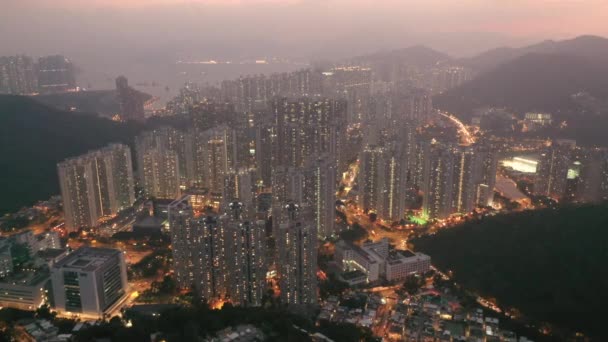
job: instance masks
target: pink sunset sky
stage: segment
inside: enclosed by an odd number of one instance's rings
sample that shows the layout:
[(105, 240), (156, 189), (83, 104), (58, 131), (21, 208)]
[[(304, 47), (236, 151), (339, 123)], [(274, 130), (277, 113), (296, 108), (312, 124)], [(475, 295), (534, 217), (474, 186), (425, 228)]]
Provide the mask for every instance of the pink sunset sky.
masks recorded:
[(383, 46), (401, 47), (410, 44), (427, 44), (435, 48), (456, 54), (468, 54), (499, 45), (521, 45), (547, 39), (563, 39), (585, 34), (608, 36), (608, 0), (1, 0), (0, 5), (0, 39), (10, 51), (28, 51), (32, 45), (45, 50), (60, 40), (83, 44), (88, 43), (92, 34), (101, 41), (105, 39), (111, 42), (133, 40), (150, 43), (204, 41), (236, 42), (245, 39), (251, 43), (261, 39), (274, 42), (328, 43), (346, 39), (356, 40), (365, 35), (373, 43), (384, 39)]

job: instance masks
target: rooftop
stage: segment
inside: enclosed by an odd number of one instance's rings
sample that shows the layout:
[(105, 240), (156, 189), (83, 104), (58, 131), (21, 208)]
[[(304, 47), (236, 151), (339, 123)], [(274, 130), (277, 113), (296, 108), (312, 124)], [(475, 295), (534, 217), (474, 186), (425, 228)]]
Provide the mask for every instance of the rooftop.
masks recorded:
[(52, 268), (65, 268), (63, 267), (80, 269), (83, 271), (92, 271), (110, 259), (120, 254), (120, 250), (105, 248), (82, 247), (59, 261)]
[(46, 268), (41, 270), (33, 272), (22, 272), (5, 277), (0, 283), (1, 284), (8, 284), (28, 286), (34, 286), (44, 282), (50, 277), (49, 273)]

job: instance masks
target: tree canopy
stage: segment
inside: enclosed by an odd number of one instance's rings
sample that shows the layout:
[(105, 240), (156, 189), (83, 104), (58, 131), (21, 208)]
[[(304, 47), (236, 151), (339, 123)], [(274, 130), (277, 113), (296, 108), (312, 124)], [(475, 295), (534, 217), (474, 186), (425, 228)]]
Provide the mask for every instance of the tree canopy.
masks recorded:
[(607, 339), (608, 334), (604, 328), (603, 312), (608, 302), (608, 272), (605, 266), (608, 261), (608, 250), (605, 243), (608, 238), (608, 204), (602, 204), (523, 212), (486, 218), (480, 221), (468, 222), (461, 226), (441, 232), (433, 236), (426, 236), (413, 241), (416, 249), (432, 256), (434, 264), (445, 271), (451, 270), (457, 282), (486, 296), (495, 298), (501, 306), (518, 309), (528, 318), (566, 328), (571, 331), (581, 331), (592, 337)]

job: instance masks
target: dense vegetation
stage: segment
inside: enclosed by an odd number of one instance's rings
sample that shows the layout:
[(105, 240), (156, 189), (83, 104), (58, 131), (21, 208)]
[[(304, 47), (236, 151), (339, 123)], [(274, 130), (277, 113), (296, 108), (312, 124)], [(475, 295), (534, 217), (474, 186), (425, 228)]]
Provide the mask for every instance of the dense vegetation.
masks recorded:
[(0, 161), (0, 187), (3, 191), (0, 201), (0, 213), (8, 212), (59, 193), (56, 166), (58, 162), (68, 157), (77, 155), (113, 142), (129, 143), (138, 131), (138, 127), (132, 124), (123, 124), (89, 115), (63, 112), (49, 108), (25, 97), (11, 96), (0, 96), (0, 153), (2, 157)]
[(599, 62), (602, 63), (608, 55), (608, 39), (597, 36), (592, 36), (586, 35), (567, 40), (556, 41), (548, 40), (535, 44), (519, 48), (504, 47), (493, 49), (472, 57), (461, 59), (459, 63), (473, 68), (478, 71), (488, 71), (523, 56), (530, 54), (544, 54), (567, 55), (580, 57), (595, 63)]
[(311, 333), (318, 331), (325, 334), (335, 341), (369, 341), (373, 340), (371, 333), (368, 329), (363, 329), (351, 324), (339, 324), (322, 321), (320, 327), (315, 327), (312, 321), (304, 317), (292, 314), (283, 309), (277, 308), (245, 308), (226, 305), (220, 310), (212, 310), (203, 305), (193, 307), (180, 307), (167, 310), (161, 313), (160, 317), (150, 317), (127, 311), (124, 317), (132, 322), (133, 326), (129, 328), (122, 326), (120, 320), (114, 319), (105, 324), (85, 330), (77, 334), (76, 341), (90, 341), (96, 338), (109, 338), (113, 341), (149, 341), (151, 333), (160, 333), (161, 338), (168, 341), (196, 341), (206, 337), (212, 336), (222, 329), (243, 324), (252, 324), (261, 329), (268, 341), (309, 341), (312, 339), (301, 328)]
[(608, 204), (591, 206), (565, 207), (554, 210), (531, 211), (488, 218), (415, 240), (416, 249), (432, 256), (434, 264), (444, 270), (452, 270), (456, 281), (486, 296), (495, 298), (501, 306), (519, 309), (527, 317), (537, 321), (546, 322), (575, 331), (582, 331), (595, 338), (607, 340), (608, 334), (604, 328), (603, 314), (608, 304), (608, 272), (606, 268), (608, 261), (608, 250), (605, 243), (608, 238)]
[(101, 115), (109, 116), (120, 112), (120, 106), (116, 90), (101, 90), (99, 91), (94, 91), (74, 92), (54, 94), (48, 94), (38, 95), (32, 98), (38, 102), (59, 110), (63, 110), (68, 111), (75, 107), (77, 111), (84, 112), (97, 113)]
[(0, 95), (0, 168), (0, 188), (2, 192), (0, 199), (0, 215), (14, 211), (25, 205), (30, 205), (39, 200), (44, 200), (59, 193), (56, 165), (61, 160), (84, 153), (89, 150), (99, 148), (113, 142), (118, 142), (131, 144), (136, 134), (142, 130), (169, 123), (159, 120), (155, 120), (144, 125), (133, 123), (119, 123), (90, 114), (64, 112), (47, 107), (27, 97)]
[(535, 54), (530, 54), (500, 66), (493, 70), (480, 75), (470, 82), (439, 96), (435, 99), (438, 106), (462, 115), (470, 115), (474, 109), (484, 106), (507, 107), (517, 112), (536, 111), (548, 111), (554, 113), (578, 110), (580, 107), (572, 96), (580, 92), (585, 92), (596, 98), (606, 98), (608, 82), (607, 78), (608, 70), (603, 64), (593, 64), (582, 58), (570, 56)]
[[(98, 90), (96, 91), (88, 91), (72, 92), (53, 94), (44, 94), (33, 97), (36, 101), (56, 109), (69, 111), (73, 108), (80, 112), (88, 112), (110, 117), (115, 114), (120, 112), (120, 105), (116, 90)], [(150, 95), (138, 92), (145, 101), (151, 98)]]

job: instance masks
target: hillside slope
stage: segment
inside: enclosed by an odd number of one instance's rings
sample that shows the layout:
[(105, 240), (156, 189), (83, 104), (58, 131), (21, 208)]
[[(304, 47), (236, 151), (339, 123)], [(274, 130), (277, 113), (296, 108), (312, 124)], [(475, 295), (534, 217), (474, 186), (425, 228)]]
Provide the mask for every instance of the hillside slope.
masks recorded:
[(0, 214), (16, 210), (25, 205), (30, 205), (39, 200), (43, 200), (59, 192), (56, 167), (56, 163), (68, 157), (81, 154), (89, 150), (101, 147), (112, 142), (129, 143), (142, 127), (138, 125), (119, 123), (87, 114), (62, 112), (45, 106), (25, 97), (2, 95), (0, 99), (0, 168)]
[(496, 298), (500, 305), (520, 309), (525, 316), (538, 321), (549, 322), (574, 332), (581, 331), (599, 340), (608, 340), (608, 333), (605, 329), (603, 314), (608, 303), (608, 271), (606, 267), (608, 260), (608, 250), (605, 243), (608, 238), (608, 204), (591, 206), (562, 208), (558, 210), (531, 211), (488, 218), (480, 222), (475, 222), (415, 240), (416, 249), (432, 256), (434, 264), (444, 270), (453, 270), (456, 281), (486, 296)]
[(460, 60), (460, 63), (471, 67), (480, 72), (492, 70), (500, 65), (514, 60), (520, 57), (530, 54), (546, 54), (567, 55), (580, 57), (595, 63), (604, 61), (608, 56), (608, 39), (596, 36), (580, 36), (572, 39), (559, 41), (549, 40), (520, 48), (515, 48), (505, 47), (493, 49), (473, 57)]
[(579, 108), (572, 96), (581, 92), (586, 92), (597, 98), (603, 98), (608, 96), (608, 67), (604, 64), (594, 64), (580, 58), (571, 56), (540, 54), (530, 54), (503, 65), (494, 70), (481, 75), (471, 81), (434, 98), (434, 104), (440, 108), (450, 111), (465, 117), (470, 116), (473, 110), (482, 106), (493, 106), (510, 108), (517, 112), (534, 111), (547, 111), (558, 114), (575, 111)]

